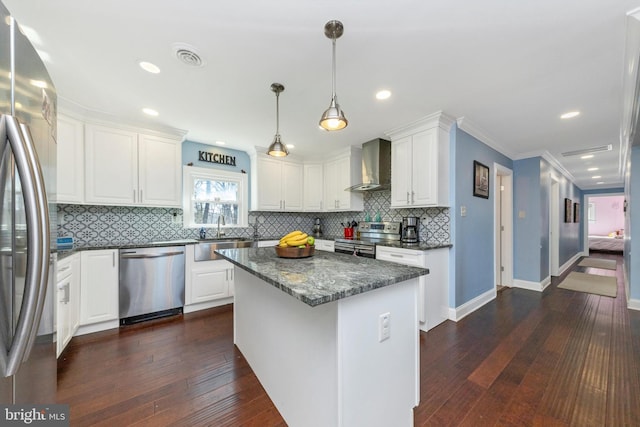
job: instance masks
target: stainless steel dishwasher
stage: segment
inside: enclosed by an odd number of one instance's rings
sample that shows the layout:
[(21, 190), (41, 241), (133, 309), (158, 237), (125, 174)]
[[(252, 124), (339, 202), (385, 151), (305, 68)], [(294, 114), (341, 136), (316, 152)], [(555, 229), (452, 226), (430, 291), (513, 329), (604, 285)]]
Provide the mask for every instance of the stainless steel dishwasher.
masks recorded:
[(128, 249), (120, 249), (119, 254), (120, 259), (119, 278), (119, 316), (121, 324), (129, 324), (165, 316), (181, 313), (184, 305), (185, 283), (185, 246), (172, 246), (170, 247), (159, 247)]

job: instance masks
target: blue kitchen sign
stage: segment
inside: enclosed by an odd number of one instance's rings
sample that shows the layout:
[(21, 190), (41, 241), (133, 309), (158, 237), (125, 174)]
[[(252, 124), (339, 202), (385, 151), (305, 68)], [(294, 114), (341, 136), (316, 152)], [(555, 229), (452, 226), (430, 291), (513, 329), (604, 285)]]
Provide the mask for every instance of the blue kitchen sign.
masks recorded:
[(199, 151), (199, 161), (202, 161), (210, 163), (220, 164), (227, 165), (236, 166), (236, 157), (222, 154), (203, 151)]

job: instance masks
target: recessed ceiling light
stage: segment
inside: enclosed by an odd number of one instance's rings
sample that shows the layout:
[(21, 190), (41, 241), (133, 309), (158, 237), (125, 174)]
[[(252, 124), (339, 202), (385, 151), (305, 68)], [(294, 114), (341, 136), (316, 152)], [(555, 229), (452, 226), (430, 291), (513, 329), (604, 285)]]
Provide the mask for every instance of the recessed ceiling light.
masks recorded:
[(380, 90), (382, 91), (378, 91), (375, 96), (377, 100), (383, 100), (387, 99), (391, 96), (391, 92), (388, 90)]
[(561, 119), (566, 119), (573, 118), (581, 114), (580, 113), (579, 111), (571, 111), (566, 113), (565, 113), (560, 116)]
[(142, 111), (146, 114), (152, 116), (158, 116), (159, 114), (157, 111), (150, 108), (143, 108)]
[(594, 157), (594, 155), (590, 154), (592, 155), (587, 155), (581, 156), (581, 159), (589, 159)]
[(596, 171), (600, 169), (597, 167), (590, 167), (592, 168), (588, 168), (587, 171)]
[(150, 73), (156, 74), (161, 72), (159, 71), (161, 71), (159, 67), (152, 63), (144, 61), (139, 61), (139, 66), (144, 70)]
[(592, 179), (599, 179), (602, 177), (599, 175), (594, 175), (596, 176), (592, 176)]
[(223, 141), (215, 141), (215, 144), (221, 146), (225, 145), (226, 143)]
[(603, 184), (606, 182), (602, 181), (600, 181), (595, 184)]

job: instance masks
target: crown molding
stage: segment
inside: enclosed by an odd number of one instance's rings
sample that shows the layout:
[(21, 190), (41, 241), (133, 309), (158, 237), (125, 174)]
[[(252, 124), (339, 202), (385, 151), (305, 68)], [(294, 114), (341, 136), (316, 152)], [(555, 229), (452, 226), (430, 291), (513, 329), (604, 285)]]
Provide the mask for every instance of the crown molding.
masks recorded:
[(458, 128), (459, 128), (491, 148), (512, 159), (516, 156), (515, 152), (507, 148), (488, 135), (486, 131), (479, 126), (470, 121), (469, 119), (463, 116), (456, 120)]
[(163, 136), (171, 136), (183, 140), (189, 131), (159, 124), (152, 124), (143, 121), (125, 120), (115, 115), (87, 108), (73, 101), (58, 95), (58, 113), (68, 116), (77, 120), (89, 123), (98, 124), (129, 130), (133, 130), (138, 131), (143, 130), (146, 132)]
[(451, 126), (455, 123), (455, 119), (441, 110), (404, 125), (389, 130), (383, 133), (393, 140), (394, 139), (398, 139), (413, 134), (422, 130), (438, 127), (448, 133), (451, 129)]

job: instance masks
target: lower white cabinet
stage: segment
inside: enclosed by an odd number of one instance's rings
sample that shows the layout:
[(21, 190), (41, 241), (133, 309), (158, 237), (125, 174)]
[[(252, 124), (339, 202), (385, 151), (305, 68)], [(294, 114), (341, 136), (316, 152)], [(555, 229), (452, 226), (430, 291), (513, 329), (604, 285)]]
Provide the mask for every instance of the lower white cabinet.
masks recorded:
[(56, 275), (57, 302), (56, 321), (57, 338), (56, 341), (56, 354), (59, 356), (78, 329), (80, 314), (80, 254), (76, 253), (69, 256), (57, 262)]
[(233, 302), (234, 286), (234, 265), (225, 260), (213, 260), (196, 262), (194, 255), (194, 245), (187, 245), (185, 254), (186, 258), (185, 266), (186, 270), (185, 279), (185, 306), (183, 310), (186, 313), (226, 304)]
[(81, 252), (80, 315), (80, 327), (77, 334), (88, 333), (118, 327), (119, 323), (118, 275), (118, 250), (88, 250)]
[(332, 240), (315, 239), (315, 246), (316, 250), (319, 250), (333, 252), (335, 251), (335, 242)]
[(449, 257), (449, 248), (443, 248), (427, 250), (418, 250), (380, 246), (376, 246), (376, 259), (429, 269), (429, 275), (420, 276), (419, 281), (418, 311), (420, 323), (420, 329), (426, 332), (448, 319), (448, 279)]

